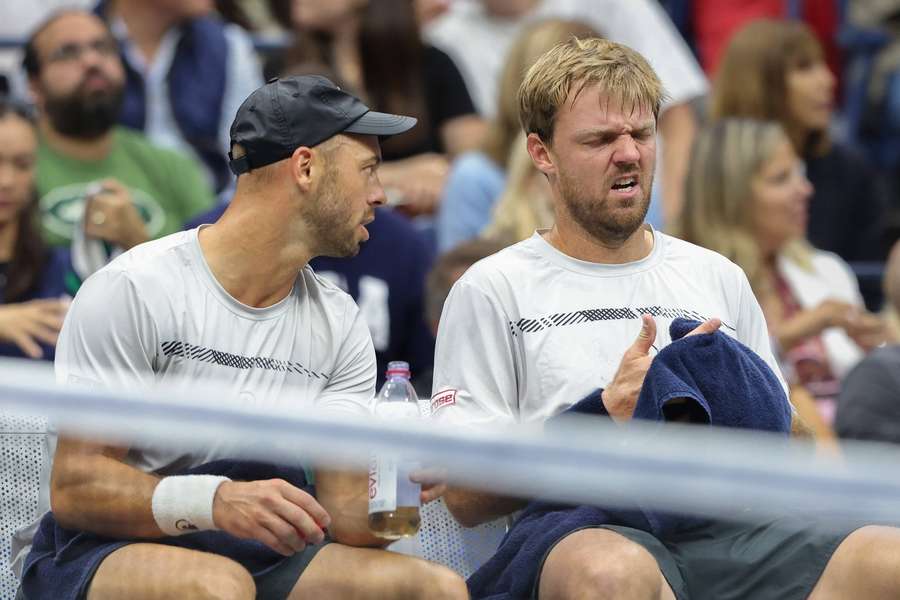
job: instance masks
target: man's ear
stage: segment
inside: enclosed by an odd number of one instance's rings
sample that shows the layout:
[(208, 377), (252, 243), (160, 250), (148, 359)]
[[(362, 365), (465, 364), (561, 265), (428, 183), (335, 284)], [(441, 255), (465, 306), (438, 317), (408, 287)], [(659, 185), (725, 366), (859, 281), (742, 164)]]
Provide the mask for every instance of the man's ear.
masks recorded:
[(556, 174), (556, 169), (550, 149), (548, 144), (543, 141), (536, 132), (528, 134), (526, 143), (528, 152), (536, 168), (545, 175), (549, 177)]
[(296, 148), (291, 157), (291, 165), (292, 175), (296, 183), (304, 192), (309, 190), (312, 186), (314, 166), (314, 157), (313, 150), (306, 146), (301, 146)]

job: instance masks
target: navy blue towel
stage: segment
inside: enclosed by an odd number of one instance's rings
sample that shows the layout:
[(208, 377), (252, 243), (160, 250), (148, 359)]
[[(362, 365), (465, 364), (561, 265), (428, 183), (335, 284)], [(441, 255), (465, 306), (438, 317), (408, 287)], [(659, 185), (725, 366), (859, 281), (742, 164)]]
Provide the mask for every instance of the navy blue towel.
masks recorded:
[[(181, 536), (150, 540), (121, 540), (88, 533), (65, 529), (59, 526), (52, 513), (48, 513), (42, 520), (33, 540), (32, 549), (26, 559), (23, 572), (22, 588), (27, 598), (52, 598), (56, 600), (77, 600), (84, 597), (90, 580), (102, 561), (114, 551), (129, 544), (147, 541), (218, 554), (239, 562), (255, 577), (261, 576), (278, 566), (286, 558), (259, 542), (239, 539), (221, 531), (204, 531)], [(204, 464), (176, 474), (204, 474), (225, 476), (237, 481), (251, 481), (273, 479), (282, 479), (311, 494), (315, 491), (308, 483), (303, 469), (250, 461), (221, 460)]]
[[(754, 429), (789, 434), (791, 421), (791, 410), (780, 380), (764, 361), (749, 348), (722, 332), (685, 337), (699, 322), (678, 318), (669, 326), (672, 342), (654, 358), (643, 385), (633, 418), (661, 422), (675, 420), (720, 426)], [(560, 539), (577, 530), (606, 525), (620, 525), (644, 530), (663, 540), (669, 534), (697, 524), (701, 520), (695, 517), (643, 510), (588, 506), (572, 506), (550, 502), (536, 501), (529, 504), (511, 528), (495, 555), (469, 578), (468, 585), (473, 599), (506, 600), (531, 597), (538, 573), (547, 554)], [(598, 390), (592, 393), (571, 408), (568, 413), (605, 414)]]

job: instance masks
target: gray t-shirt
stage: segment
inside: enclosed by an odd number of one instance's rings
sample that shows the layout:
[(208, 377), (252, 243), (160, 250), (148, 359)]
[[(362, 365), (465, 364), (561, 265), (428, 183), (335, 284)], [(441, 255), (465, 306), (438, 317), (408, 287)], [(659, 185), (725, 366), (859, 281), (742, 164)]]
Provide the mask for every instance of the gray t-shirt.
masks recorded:
[(844, 379), (838, 402), (834, 427), (838, 435), (843, 438), (900, 443), (900, 344), (876, 349), (858, 364)]
[[(132, 248), (86, 280), (73, 301), (59, 337), (55, 363), (56, 378), (61, 384), (85, 387), (147, 389), (156, 382), (174, 383), (189, 390), (192, 382), (207, 380), (230, 387), (242, 407), (269, 411), (301, 411), (310, 407), (355, 414), (369, 414), (376, 378), (376, 363), (373, 345), (367, 327), (351, 297), (317, 275), (308, 266), (300, 270), (291, 294), (276, 304), (263, 309), (249, 307), (232, 298), (214, 278), (201, 252), (197, 229), (181, 232)], [(225, 439), (220, 445), (191, 455), (166, 446), (131, 448), (125, 462), (142, 470), (163, 475), (214, 460), (235, 456)], [(39, 515), (48, 510), (48, 494), (42, 493)], [(55, 437), (48, 435), (49, 457), (55, 450)], [(46, 492), (50, 482), (45, 477), (41, 488)]]

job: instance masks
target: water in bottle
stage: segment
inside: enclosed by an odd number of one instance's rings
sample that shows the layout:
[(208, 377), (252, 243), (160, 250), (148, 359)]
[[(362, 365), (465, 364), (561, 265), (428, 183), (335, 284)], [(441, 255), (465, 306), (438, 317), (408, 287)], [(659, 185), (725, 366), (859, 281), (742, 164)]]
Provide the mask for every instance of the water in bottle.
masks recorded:
[[(420, 524), (420, 484), (410, 481), (409, 474), (419, 468), (419, 464), (393, 454), (382, 453), (370, 457), (368, 488), (369, 497), (368, 524), (371, 531), (379, 537), (393, 540), (416, 535)], [(409, 363), (397, 361), (388, 364), (386, 381), (375, 400), (375, 414), (380, 418), (394, 422), (419, 419), (418, 397), (410, 382)]]

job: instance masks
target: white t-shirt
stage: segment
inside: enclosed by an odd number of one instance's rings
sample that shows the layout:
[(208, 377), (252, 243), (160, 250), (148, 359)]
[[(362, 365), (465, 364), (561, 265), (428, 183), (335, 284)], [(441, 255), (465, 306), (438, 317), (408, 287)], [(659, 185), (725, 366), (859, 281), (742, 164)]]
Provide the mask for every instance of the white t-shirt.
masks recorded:
[(708, 88), (704, 74), (688, 47), (661, 7), (653, 0), (544, 0), (524, 18), (496, 18), (489, 15), (479, 0), (456, 0), (445, 14), (433, 21), (425, 30), (426, 39), (451, 57), (462, 73), (478, 112), (492, 118), (496, 113), (499, 78), (509, 48), (525, 24), (548, 18), (556, 18), (583, 21), (605, 38), (628, 46), (643, 55), (657, 73), (669, 97), (667, 104), (680, 104), (705, 94)]
[[(205, 380), (232, 388), (239, 407), (274, 412), (301, 411), (315, 405), (316, 409), (369, 415), (376, 381), (376, 358), (367, 326), (351, 297), (314, 273), (308, 265), (299, 272), (291, 294), (271, 307), (253, 308), (238, 302), (223, 289), (206, 264), (198, 240), (198, 228), (144, 243), (119, 256), (85, 281), (72, 303), (59, 337), (54, 363), (58, 383), (92, 388), (119, 387), (140, 391), (162, 381), (190, 391), (194, 382)], [(188, 454), (164, 445), (130, 449), (124, 462), (144, 471), (164, 475), (218, 459), (237, 457), (228, 439), (199, 453)], [(27, 552), (34, 529), (49, 507), (49, 495), (41, 493), (36, 522), (17, 534), (13, 547), (17, 572)], [(55, 454), (56, 435), (47, 434), (48, 456)], [(42, 490), (49, 489), (49, 464), (42, 476)]]
[(638, 261), (617, 266), (579, 261), (555, 249), (539, 233), (473, 265), (453, 287), (444, 306), (437, 337), (432, 404), (432, 417), (456, 423), (479, 424), (525, 422), (540, 422), (568, 408), (588, 394), (609, 384), (626, 349), (635, 341), (641, 326), (641, 313), (653, 314), (657, 325), (656, 352), (671, 342), (668, 327), (676, 316), (701, 320), (716, 317), (722, 320), (722, 330), (757, 352), (784, 382), (772, 352), (764, 317), (742, 270), (721, 255), (655, 231), (652, 253)]

